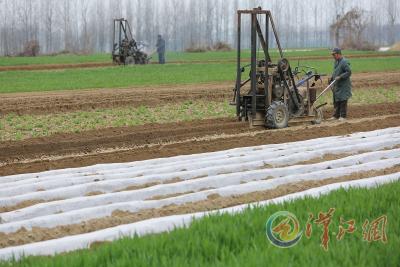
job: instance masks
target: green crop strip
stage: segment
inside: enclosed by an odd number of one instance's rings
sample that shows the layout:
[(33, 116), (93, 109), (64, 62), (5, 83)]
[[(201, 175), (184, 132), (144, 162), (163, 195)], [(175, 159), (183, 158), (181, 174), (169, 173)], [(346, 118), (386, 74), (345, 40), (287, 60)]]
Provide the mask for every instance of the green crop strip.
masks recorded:
[[(106, 53), (98, 53), (96, 54), (83, 55), (69, 54), (64, 54), (49, 56), (44, 55), (35, 57), (0, 57), (0, 66), (18, 66), (29, 65), (52, 64), (68, 64), (91, 63), (111, 63), (111, 55)], [(199, 53), (177, 52), (167, 52), (166, 57), (168, 61), (183, 61), (188, 62), (214, 60), (236, 60), (236, 51), (221, 52), (217, 51), (211, 51), (209, 52)], [(300, 50), (292, 49), (288, 49), (284, 51), (285, 57), (293, 58), (296, 57), (321, 57), (325, 56), (330, 57), (330, 49), (298, 49)], [(347, 55), (366, 56), (372, 55), (377, 56), (399, 56), (400, 52), (384, 52), (366, 51), (348, 50), (343, 52)], [(276, 49), (271, 49), (270, 53), (272, 57), (276, 58), (278, 57), (278, 53)], [(249, 58), (251, 53), (247, 50), (242, 51), (244, 58)], [(159, 58), (155, 54), (152, 61), (157, 62)]]
[[(177, 64), (136, 66), (119, 66), (98, 68), (80, 69), (71, 69), (36, 71), (18, 71), (0, 72), (0, 93), (29, 92), (67, 90), (106, 88), (137, 87), (146, 87), (154, 85), (164, 85), (191, 84), (218, 82), (225, 82), (230, 81), (234, 84), (236, 67), (234, 62), (226, 63)], [(351, 59), (351, 65), (354, 73), (364, 72), (397, 70), (400, 69), (400, 57), (392, 57), (382, 58), (367, 58)], [(330, 74), (332, 72), (333, 64), (332, 60), (304, 60), (299, 64), (312, 66), (316, 67), (320, 73)], [(247, 69), (244, 75), (243, 79), (247, 74), (249, 70)], [(297, 62), (291, 64), (295, 66)]]
[[(152, 123), (165, 123), (200, 120), (216, 118), (235, 117), (235, 107), (229, 105), (229, 98), (224, 101), (210, 101), (200, 100), (169, 104), (152, 107), (143, 106), (135, 107), (121, 107), (109, 109), (99, 109), (91, 111), (79, 111), (63, 113), (55, 113), (43, 115), (27, 115), (7, 114), (0, 118), (0, 141), (13, 140), (20, 140), (35, 137), (40, 137), (47, 136), (58, 133), (77, 133), (85, 131), (113, 127), (134, 126)], [(376, 89), (354, 90), (353, 97), (350, 101), (350, 105), (357, 104), (370, 104), (400, 102), (400, 88), (378, 88)], [(332, 98), (331, 94), (327, 94), (318, 102), (322, 103), (327, 102), (332, 106)]]
[[(225, 214), (210, 216), (194, 222), (188, 229), (177, 229), (172, 232), (141, 237), (126, 238), (109, 244), (101, 245), (89, 250), (83, 250), (53, 257), (28, 257), (19, 262), (12, 262), (0, 264), (0, 266), (83, 266), (87, 267), (108, 266), (244, 266), (364, 266), (398, 266), (400, 262), (400, 254), (398, 250), (400, 243), (400, 219), (398, 215), (400, 211), (400, 199), (398, 195), (400, 188), (400, 182), (394, 183), (371, 189), (352, 189), (335, 191), (318, 199), (308, 198), (276, 205), (249, 209), (240, 214), (232, 215)], [(269, 216), (278, 211), (288, 211), (296, 215), (303, 231), (310, 212), (316, 216), (320, 212), (327, 212), (331, 207), (336, 209), (329, 227), (329, 251), (324, 251), (321, 245), (322, 228), (315, 225), (310, 239), (303, 237), (296, 246), (284, 249), (273, 246), (267, 239), (265, 233), (265, 224)], [(371, 222), (382, 215), (386, 215), (388, 221), (386, 229), (387, 243), (379, 241), (368, 242), (363, 240), (363, 232), (362, 225), (367, 218)], [(347, 220), (355, 219), (356, 231), (352, 234), (346, 234), (342, 240), (337, 240), (336, 236), (338, 232), (340, 216)]]
[(60, 113), (44, 115), (25, 115), (19, 116), (15, 114), (8, 114), (4, 118), (0, 118), (0, 141), (11, 140), (19, 140), (34, 137), (46, 136), (57, 133), (68, 133), (72, 132), (76, 133), (84, 131), (112, 127), (133, 126), (151, 123), (163, 123), (187, 121), (225, 117), (230, 116), (234, 114), (234, 107), (230, 106), (228, 102), (190, 101), (186, 101), (182, 103), (172, 104), (155, 107), (147, 107), (145, 106), (108, 109), (100, 109), (93, 111), (82, 111), (66, 113)]

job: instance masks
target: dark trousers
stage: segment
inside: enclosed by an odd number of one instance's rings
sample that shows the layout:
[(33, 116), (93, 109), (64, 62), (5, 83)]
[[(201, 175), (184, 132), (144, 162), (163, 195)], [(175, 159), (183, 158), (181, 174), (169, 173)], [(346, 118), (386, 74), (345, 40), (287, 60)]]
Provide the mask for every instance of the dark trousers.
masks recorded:
[(165, 53), (158, 53), (159, 60), (159, 64), (165, 64)]
[(347, 116), (347, 105), (348, 101), (346, 100), (342, 101), (335, 101), (334, 104), (335, 112), (334, 117), (338, 119), (338, 118), (343, 117), (341, 118), (346, 118)]

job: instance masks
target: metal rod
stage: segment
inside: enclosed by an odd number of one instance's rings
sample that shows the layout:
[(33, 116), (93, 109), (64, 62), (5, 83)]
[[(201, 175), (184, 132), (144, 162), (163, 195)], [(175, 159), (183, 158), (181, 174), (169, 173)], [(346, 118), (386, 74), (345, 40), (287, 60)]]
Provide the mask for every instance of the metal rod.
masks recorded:
[(114, 47), (115, 41), (115, 22), (116, 22), (114, 19), (113, 23), (114, 21), (113, 26), (113, 35), (112, 46), (113, 56), (115, 53), (115, 45)]
[(268, 11), (268, 13), (270, 20), (271, 24), (274, 34), (275, 38), (278, 48), (280, 55), (281, 58), (283, 58), (283, 52), (281, 47), (280, 40), (279, 40), (275, 25), (275, 23), (274, 22), (270, 11)]
[(126, 26), (126, 22), (125, 21), (121, 23), (122, 28), (124, 35), (125, 38), (124, 39), (128, 37), (127, 35)]
[[(265, 32), (266, 38), (265, 36), (266, 42), (265, 40), (266, 44), (266, 49), (268, 52), (269, 54), (269, 16), (267, 13), (265, 17), (266, 19)], [(270, 56), (269, 59), (271, 60)]]
[(238, 23), (237, 27), (238, 32), (237, 41), (237, 69), (236, 88), (236, 113), (239, 120), (240, 120), (240, 107), (241, 101), (240, 97), (241, 85), (241, 13), (238, 12)]
[(257, 15), (256, 13), (252, 13), (251, 18), (252, 16), (251, 31), (251, 84), (252, 106), (252, 118), (254, 119), (256, 115), (256, 106), (257, 102), (256, 98), (257, 82), (256, 68), (257, 64), (257, 46), (256, 48), (257, 40), (256, 29), (257, 19)]
[(250, 78), (246, 80), (242, 83), (241, 82), (241, 87), (242, 87), (248, 83), (251, 79)]
[(264, 87), (265, 101), (265, 105), (270, 105), (269, 92), (268, 93), (269, 85), (269, 81), (268, 66), (270, 61), (271, 63), (271, 59), (269, 55), (269, 23), (268, 14), (266, 14), (265, 17), (266, 21), (265, 30), (265, 45), (266, 53), (264, 54), (268, 54), (268, 60), (267, 62), (267, 57), (265, 57), (265, 74)]
[(128, 21), (126, 22), (127, 26), (127, 29), (129, 34), (128, 39), (131, 40), (133, 39), (132, 31), (130, 25)]
[(121, 57), (121, 52), (120, 54), (121, 50), (121, 46), (120, 46), (122, 39), (122, 33), (121, 31), (122, 23), (120, 20), (119, 25), (119, 54)]
[(335, 80), (329, 84), (328, 87), (323, 90), (320, 94), (321, 95), (318, 95), (314, 103), (329, 90), (336, 82), (336, 80)]
[(264, 52), (266, 62), (270, 62), (271, 61), (267, 46), (266, 42), (262, 33), (260, 25), (258, 19), (256, 21), (256, 28), (259, 39)]
[(269, 12), (265, 10), (253, 9), (251, 10), (238, 10), (238, 13), (243, 14), (266, 14)]

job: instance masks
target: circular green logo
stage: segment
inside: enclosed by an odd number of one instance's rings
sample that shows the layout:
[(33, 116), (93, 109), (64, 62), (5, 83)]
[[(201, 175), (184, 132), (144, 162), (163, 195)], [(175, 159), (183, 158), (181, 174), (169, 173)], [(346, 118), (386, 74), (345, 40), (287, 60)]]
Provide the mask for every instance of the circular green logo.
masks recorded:
[(266, 223), (266, 234), (270, 242), (274, 245), (281, 248), (286, 248), (291, 247), (297, 244), (300, 240), (302, 236), (302, 232), (300, 229), (299, 222), (295, 215), (289, 212), (285, 211), (279, 211), (270, 216)]

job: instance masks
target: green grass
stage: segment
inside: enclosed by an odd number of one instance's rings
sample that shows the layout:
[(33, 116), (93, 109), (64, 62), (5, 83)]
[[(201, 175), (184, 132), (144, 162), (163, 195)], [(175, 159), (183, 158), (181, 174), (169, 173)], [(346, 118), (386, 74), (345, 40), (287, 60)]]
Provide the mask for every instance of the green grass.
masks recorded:
[(83, 63), (104, 62), (111, 61), (111, 54), (94, 54), (86, 55), (64, 54), (59, 54), (61, 55), (51, 56), (25, 57), (0, 57), (0, 66), (14, 66), (29, 65), (52, 64), (70, 64)]
[[(167, 59), (170, 61), (188, 61), (219, 60), (236, 60), (237, 53), (234, 49), (234, 51), (224, 52), (215, 52), (193, 53), (171, 52), (167, 53)], [(288, 58), (309, 57), (330, 57), (330, 49), (288, 49), (284, 51), (284, 56)], [(388, 55), (399, 56), (400, 52), (382, 52), (368, 51), (346, 50), (343, 54), (352, 56), (359, 55)], [(243, 60), (250, 59), (250, 50), (243, 50), (241, 55)], [(279, 52), (275, 49), (270, 50), (270, 54), (273, 59), (277, 59), (279, 56)], [(261, 50), (259, 50), (259, 57), (263, 56)]]
[(0, 119), (0, 141), (11, 140), (19, 140), (34, 137), (39, 137), (46, 136), (57, 133), (68, 133), (85, 131), (104, 128), (142, 125), (152, 123), (165, 123), (183, 121), (187, 121), (234, 116), (234, 107), (230, 106), (228, 102), (193, 101), (186, 101), (182, 103), (151, 107), (142, 106), (134, 108), (128, 108), (100, 109), (93, 111), (83, 111), (42, 115), (25, 115), (19, 116), (15, 114), (9, 114)]
[[(393, 87), (391, 88), (374, 88), (358, 90), (353, 90), (353, 95), (349, 102), (352, 104), (368, 104), (389, 103), (400, 102), (400, 87)], [(317, 102), (323, 103), (327, 102), (331, 106), (333, 103), (332, 93), (330, 92), (321, 97), (321, 99)]]
[[(125, 238), (110, 244), (104, 244), (90, 250), (82, 250), (52, 257), (28, 257), (19, 262), (4, 263), (0, 266), (83, 266), (87, 267), (108, 266), (258, 266), (378, 266), (400, 266), (400, 254), (398, 250), (400, 243), (400, 216), (400, 199), (398, 195), (400, 188), (400, 181), (390, 184), (371, 189), (342, 189), (316, 199), (308, 198), (276, 205), (272, 205), (250, 209), (235, 215), (221, 214), (207, 217), (196, 221), (189, 227), (185, 229), (176, 229), (171, 232), (141, 237)], [(314, 224), (311, 239), (303, 237), (296, 246), (284, 249), (273, 246), (267, 239), (265, 233), (265, 225), (268, 217), (278, 211), (288, 211), (296, 215), (303, 231), (310, 212), (316, 216), (320, 212), (327, 212), (331, 207), (336, 209), (329, 227), (329, 235), (330, 239), (328, 252), (322, 249), (320, 239), (322, 228)], [(382, 215), (386, 215), (388, 219), (386, 230), (388, 240), (386, 244), (379, 241), (369, 243), (363, 240), (362, 224), (367, 218), (370, 222)], [(355, 219), (356, 231), (352, 234), (346, 234), (341, 241), (336, 240), (341, 215), (346, 220)]]
[[(111, 62), (111, 55), (106, 53), (101, 54), (96, 54), (84, 55), (64, 54), (53, 56), (23, 57), (0, 57), (0, 66), (36, 65), (45, 64), (68, 64), (81, 63), (104, 62)], [(198, 53), (176, 52), (167, 52), (167, 61), (183, 61), (187, 62), (194, 61), (217, 60), (236, 60), (236, 51), (223, 52), (213, 51), (211, 52)], [(330, 50), (326, 49), (289, 49), (284, 51), (285, 57), (293, 58), (294, 57), (313, 57), (330, 56)], [(347, 55), (400, 55), (400, 52), (384, 52), (366, 51), (348, 50), (343, 52)], [(250, 53), (248, 50), (244, 50), (242, 55), (245, 59), (250, 57)], [(272, 57), (276, 58), (278, 54), (277, 50), (272, 49), (270, 53)], [(157, 53), (153, 57), (153, 61), (158, 61)]]
[(157, 65), (118, 67), (83, 69), (71, 69), (51, 71), (22, 71), (0, 72), (0, 93), (64, 90), (96, 88), (110, 88), (136, 86), (144, 86), (166, 84), (183, 84), (226, 81), (233, 80), (235, 76), (234, 71), (235, 69), (234, 64), (196, 64), (192, 65), (184, 64), (178, 65)]
[[(48, 136), (57, 133), (76, 133), (91, 130), (111, 127), (132, 126), (142, 125), (152, 123), (165, 123), (197, 120), (235, 116), (235, 107), (229, 105), (229, 98), (222, 102), (198, 100), (152, 107), (143, 106), (137, 107), (124, 107), (109, 109), (99, 109), (92, 111), (80, 111), (64, 113), (59, 113), (43, 115), (25, 115), (7, 114), (0, 118), (0, 141), (13, 140), (20, 140), (35, 137), (39, 137)], [(400, 88), (383, 88), (359, 90), (354, 91), (350, 104), (368, 104), (400, 102)], [(329, 93), (320, 99), (320, 103), (328, 102), (332, 106), (332, 95)]]
[[(114, 88), (136, 86), (140, 86), (182, 84), (191, 84), (211, 82), (235, 81), (235, 63), (210, 63), (208, 64), (187, 64), (153, 65), (139, 66), (95, 68), (87, 69), (69, 69), (49, 71), (20, 71), (0, 72), (0, 93), (66, 90), (101, 88)], [(395, 70), (400, 69), (400, 57), (394, 57), (392, 58), (372, 58), (352, 59), (351, 63), (354, 73), (365, 72)], [(333, 64), (331, 60), (309, 60), (300, 62), (301, 64), (313, 66), (317, 68), (320, 73), (331, 73)], [(248, 69), (243, 77), (243, 80), (248, 73)]]
[[(368, 72), (380, 72), (394, 70), (400, 70), (400, 57), (388, 58), (359, 58), (349, 59), (353, 73)], [(330, 75), (333, 70), (333, 62), (329, 60), (302, 60), (299, 65), (303, 65), (315, 67), (319, 72)], [(295, 67), (297, 66), (297, 62), (292, 62), (291, 65)]]

